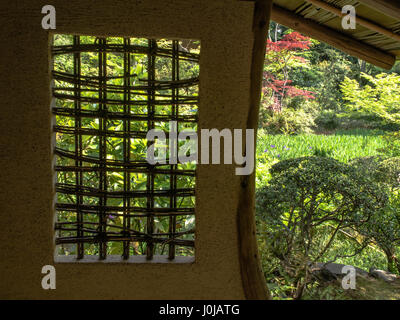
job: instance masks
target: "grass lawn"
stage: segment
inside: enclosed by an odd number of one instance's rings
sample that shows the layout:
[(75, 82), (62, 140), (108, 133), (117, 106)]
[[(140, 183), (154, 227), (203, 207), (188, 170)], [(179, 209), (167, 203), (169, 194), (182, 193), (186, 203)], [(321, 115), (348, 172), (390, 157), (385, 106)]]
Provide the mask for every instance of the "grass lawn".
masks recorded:
[(331, 157), (343, 162), (347, 162), (355, 158), (360, 157), (371, 156), (379, 154), (379, 149), (384, 147), (383, 132), (373, 130), (357, 129), (358, 130), (337, 131), (335, 134), (329, 135), (306, 134), (302, 135), (268, 135), (263, 130), (259, 130), (257, 145), (257, 154), (259, 161), (262, 161), (264, 152), (270, 158), (277, 160), (290, 159), (305, 156), (326, 156)]

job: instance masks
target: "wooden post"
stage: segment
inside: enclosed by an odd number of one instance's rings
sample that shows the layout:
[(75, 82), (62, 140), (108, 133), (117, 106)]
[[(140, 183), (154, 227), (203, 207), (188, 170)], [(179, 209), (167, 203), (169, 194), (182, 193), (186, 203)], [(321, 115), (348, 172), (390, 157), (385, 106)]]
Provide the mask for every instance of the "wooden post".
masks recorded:
[[(246, 299), (269, 299), (270, 296), (261, 267), (258, 252), (256, 237), (255, 212), (255, 172), (250, 175), (241, 177), (241, 181), (237, 217), (238, 224), (239, 256), (243, 287)], [(253, 26), (254, 40), (252, 57), (250, 85), (250, 106), (247, 121), (247, 129), (254, 129), (255, 133), (254, 138), (256, 142), (262, 84), (262, 79), (266, 48), (266, 43), (272, 7), (272, 0), (256, 0), (255, 2)]]

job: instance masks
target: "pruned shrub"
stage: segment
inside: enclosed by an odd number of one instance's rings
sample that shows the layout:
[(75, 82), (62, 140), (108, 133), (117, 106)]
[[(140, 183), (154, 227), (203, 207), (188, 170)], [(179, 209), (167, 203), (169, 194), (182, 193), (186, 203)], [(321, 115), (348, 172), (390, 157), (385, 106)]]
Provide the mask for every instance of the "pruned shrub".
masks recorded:
[(383, 185), (393, 191), (400, 187), (400, 157), (383, 158), (382, 156), (373, 156), (369, 157), (363, 157), (354, 159), (350, 163), (356, 170), (360, 171), (363, 175), (368, 175), (374, 180), (378, 183)]
[[(339, 231), (355, 228), (359, 228), (364, 224), (387, 203), (387, 195), (374, 180), (356, 170), (351, 166), (337, 161), (331, 158), (319, 157), (304, 157), (282, 161), (271, 167), (271, 182), (257, 192), (257, 211), (259, 218), (265, 222), (268, 228), (267, 237), (272, 254), (280, 260), (282, 266), (287, 274), (294, 279), (296, 289), (293, 295), (297, 298), (301, 297), (303, 290), (309, 279), (309, 265), (322, 259), (329, 253), (332, 245)], [(354, 249), (361, 251), (367, 242)]]
[(399, 191), (400, 185), (400, 157), (394, 157), (386, 159), (379, 157), (367, 157), (353, 160), (351, 164), (364, 175), (372, 178), (376, 183), (380, 185), (380, 189), (389, 189), (389, 200), (386, 205), (382, 208), (365, 224), (358, 227), (357, 231), (364, 236), (371, 239), (385, 254), (387, 262), (387, 269), (391, 272), (400, 273), (400, 262), (396, 255), (396, 246), (400, 241), (400, 195)]
[(286, 108), (281, 112), (270, 112), (264, 115), (262, 121), (261, 125), (268, 133), (275, 134), (290, 134), (311, 133), (315, 125), (314, 120), (314, 114), (306, 112), (302, 109), (296, 110), (290, 108)]

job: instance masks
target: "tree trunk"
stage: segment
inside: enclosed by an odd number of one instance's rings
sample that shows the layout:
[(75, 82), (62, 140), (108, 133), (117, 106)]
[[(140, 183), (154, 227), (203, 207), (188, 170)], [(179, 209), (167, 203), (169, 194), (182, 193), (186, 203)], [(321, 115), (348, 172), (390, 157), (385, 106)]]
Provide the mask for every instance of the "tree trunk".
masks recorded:
[(399, 268), (400, 266), (399, 266), (397, 258), (394, 253), (394, 250), (390, 249), (391, 250), (385, 250), (385, 252), (387, 260), (387, 268), (389, 272), (394, 273), (400, 272)]
[(394, 264), (397, 270), (397, 274), (399, 274), (400, 276), (400, 262), (395, 254), (393, 254), (393, 256)]
[(302, 280), (298, 281), (296, 286), (296, 290), (293, 297), (294, 300), (300, 300), (302, 297), (304, 290), (305, 286), (305, 282), (304, 284)]

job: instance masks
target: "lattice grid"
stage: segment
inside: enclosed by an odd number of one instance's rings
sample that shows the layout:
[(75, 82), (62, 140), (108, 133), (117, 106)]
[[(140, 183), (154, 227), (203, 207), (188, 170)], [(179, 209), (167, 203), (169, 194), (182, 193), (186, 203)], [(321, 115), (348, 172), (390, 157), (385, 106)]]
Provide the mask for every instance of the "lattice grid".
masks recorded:
[(177, 121), (178, 131), (190, 129), (197, 130), (197, 120), (199, 72), (199, 41), (162, 40), (130, 38), (100, 38), (85, 36), (55, 35), (52, 48), (54, 67), (52, 72), (55, 122), (56, 145), (55, 149), (57, 178), (56, 185), (57, 196), (56, 243), (59, 255), (75, 255), (80, 260), (86, 255), (96, 255), (101, 259), (117, 254), (126, 259), (133, 255), (146, 255), (149, 260), (155, 255), (167, 255), (172, 260), (177, 255), (194, 255), (195, 163), (150, 165), (146, 159), (146, 149), (153, 143), (145, 139), (149, 129), (160, 129), (168, 133), (170, 129), (169, 121)]

